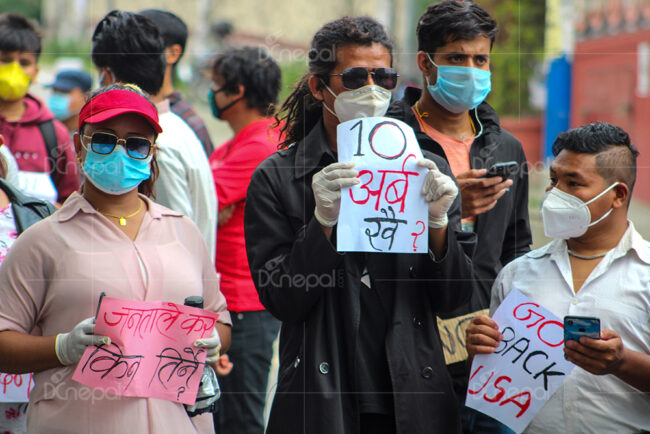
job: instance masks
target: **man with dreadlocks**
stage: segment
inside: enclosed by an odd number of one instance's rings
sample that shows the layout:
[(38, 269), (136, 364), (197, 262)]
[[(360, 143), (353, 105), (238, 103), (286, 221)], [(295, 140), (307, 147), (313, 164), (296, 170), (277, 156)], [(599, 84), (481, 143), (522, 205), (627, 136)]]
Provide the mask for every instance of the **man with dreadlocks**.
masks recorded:
[[(455, 308), (467, 300), (471, 292), (471, 253), (475, 235), (460, 231), (460, 206), (457, 188), (445, 159), (427, 153), (418, 164), (429, 169), (423, 193), (429, 209), (429, 255), (393, 254), (337, 253), (335, 227), (340, 207), (341, 188), (358, 183), (358, 173), (350, 162), (337, 162), (337, 125), (359, 115), (385, 114), (398, 75), (392, 68), (392, 44), (382, 26), (369, 17), (347, 17), (327, 23), (315, 34), (309, 55), (309, 71), (282, 107), (279, 120), (285, 124), (283, 149), (267, 158), (253, 174), (248, 191), (244, 221), (248, 257), (254, 281), (264, 307), (281, 321), (279, 377), (267, 433), (405, 433), (460, 432), (459, 413), (435, 324), (435, 313)], [(359, 88), (369, 99), (357, 98), (352, 111), (349, 96)]]

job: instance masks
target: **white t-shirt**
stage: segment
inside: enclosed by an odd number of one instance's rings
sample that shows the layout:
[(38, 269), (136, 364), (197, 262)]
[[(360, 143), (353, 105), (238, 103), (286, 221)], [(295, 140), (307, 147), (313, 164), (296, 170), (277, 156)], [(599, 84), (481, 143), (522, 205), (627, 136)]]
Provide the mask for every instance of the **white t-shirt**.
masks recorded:
[(213, 264), (216, 256), (217, 198), (212, 173), (203, 146), (192, 129), (178, 116), (170, 111), (168, 99), (156, 105), (159, 113), (159, 123), (163, 130), (157, 139), (157, 160), (160, 171), (159, 177), (155, 183), (155, 201), (173, 210), (184, 214), (196, 223), (207, 245)]

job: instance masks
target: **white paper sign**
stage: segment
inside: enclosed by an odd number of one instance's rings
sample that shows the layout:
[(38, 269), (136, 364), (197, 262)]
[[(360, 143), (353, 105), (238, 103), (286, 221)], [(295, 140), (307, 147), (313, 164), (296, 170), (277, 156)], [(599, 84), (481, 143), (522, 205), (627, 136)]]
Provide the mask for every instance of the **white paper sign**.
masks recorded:
[(416, 165), (422, 154), (413, 130), (403, 122), (391, 118), (373, 117), (352, 120), (339, 124), (337, 130), (339, 162), (356, 162), (355, 169), (359, 171), (360, 184), (342, 190), (341, 206), (337, 228), (337, 251), (401, 253), (428, 253), (428, 207), (421, 192), (427, 170)]
[(56, 203), (57, 197), (57, 191), (53, 183), (49, 173), (24, 171), (18, 171), (18, 178), (19, 184), (18, 186), (19, 190), (27, 195), (31, 196), (54, 203)]
[(32, 374), (10, 374), (0, 373), (0, 402), (19, 403), (29, 401), (29, 395), (33, 386), (33, 381)]
[(522, 432), (566, 378), (575, 365), (564, 359), (563, 344), (563, 324), (561, 320), (544, 308), (523, 295), (520, 291), (513, 289), (495, 312), (493, 318), (504, 337), (494, 354), (474, 356), (471, 370), (466, 405), (484, 413), (502, 422), (518, 433)]

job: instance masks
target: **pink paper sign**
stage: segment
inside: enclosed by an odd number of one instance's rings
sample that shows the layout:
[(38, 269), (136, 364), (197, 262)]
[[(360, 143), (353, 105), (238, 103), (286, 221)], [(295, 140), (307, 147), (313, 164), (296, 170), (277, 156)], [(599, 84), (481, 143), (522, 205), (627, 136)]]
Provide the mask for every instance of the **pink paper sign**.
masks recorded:
[(159, 398), (187, 404), (194, 404), (205, 362), (206, 350), (192, 345), (198, 339), (210, 337), (216, 322), (218, 314), (201, 309), (167, 302), (142, 302), (104, 297), (97, 318), (95, 334), (111, 337), (110, 345), (88, 346), (77, 366), (73, 379), (83, 384), (118, 395)]
[(30, 392), (33, 387), (33, 374), (12, 374), (0, 373), (0, 402), (20, 403), (29, 401)]

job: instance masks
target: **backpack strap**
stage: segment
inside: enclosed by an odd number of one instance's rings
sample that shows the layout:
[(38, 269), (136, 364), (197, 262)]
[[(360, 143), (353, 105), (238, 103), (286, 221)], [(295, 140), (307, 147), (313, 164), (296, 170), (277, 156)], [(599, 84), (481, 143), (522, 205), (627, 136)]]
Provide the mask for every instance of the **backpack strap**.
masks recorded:
[(46, 147), (50, 169), (50, 176), (55, 186), (57, 185), (56, 179), (58, 176), (57, 166), (58, 159), (60, 155), (57, 138), (54, 126), (54, 121), (51, 119), (40, 123), (38, 125)]

